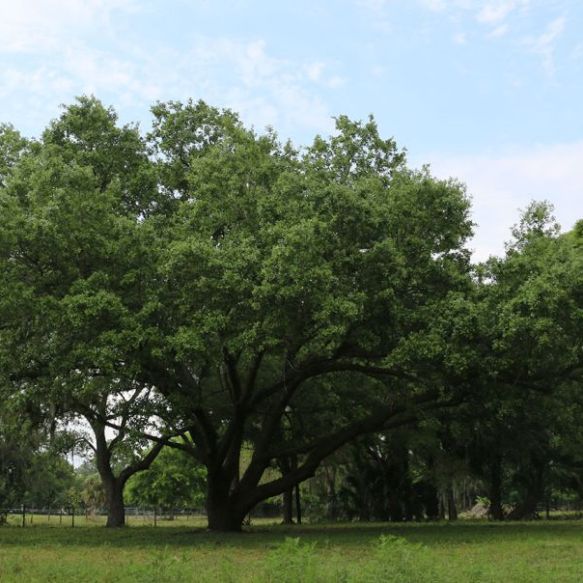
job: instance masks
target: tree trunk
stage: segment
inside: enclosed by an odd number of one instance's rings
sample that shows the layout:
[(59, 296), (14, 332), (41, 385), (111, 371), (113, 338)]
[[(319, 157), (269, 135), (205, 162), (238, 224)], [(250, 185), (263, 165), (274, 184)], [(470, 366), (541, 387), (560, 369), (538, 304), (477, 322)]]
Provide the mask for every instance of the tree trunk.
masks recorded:
[(296, 513), (297, 523), (299, 526), (302, 522), (301, 499), (300, 486), (299, 482), (295, 487), (295, 491)]
[(523, 499), (508, 515), (508, 520), (530, 520), (538, 517), (537, 510), (538, 503), (544, 497), (544, 463), (538, 460), (531, 461), (531, 466), (527, 475), (526, 493)]
[(423, 489), (423, 497), (422, 501), (426, 516), (428, 520), (438, 520), (440, 516), (440, 508), (438, 490), (432, 483), (426, 482)]
[(283, 524), (293, 524), (293, 501), (292, 490), (286, 490), (283, 494)]
[(121, 527), (125, 526), (125, 508), (123, 498), (124, 483), (117, 479), (113, 479), (113, 480), (105, 482), (106, 497), (108, 514), (107, 517), (106, 527), (113, 528)]
[(504, 512), (502, 506), (502, 459), (499, 457), (494, 460), (491, 468), (490, 493), (490, 505), (488, 513), (491, 519), (496, 520), (504, 520)]
[(243, 505), (239, 503), (240, 498), (232, 493), (231, 488), (233, 483), (232, 476), (227, 474), (222, 470), (214, 471), (209, 470), (207, 477), (207, 494), (206, 505), (208, 524), (208, 529), (221, 532), (240, 532), (242, 528), (243, 520), (252, 507)]
[(403, 522), (403, 510), (401, 502), (398, 491), (391, 491), (386, 497), (387, 506), (382, 516), (382, 520), (389, 520), (392, 522)]
[(210, 491), (207, 500), (207, 509), (208, 529), (213, 531), (224, 532), (240, 532), (242, 528), (242, 524), (247, 512), (239, 508), (230, 501), (227, 496), (220, 496), (214, 495)]
[(448, 520), (453, 521), (457, 520), (458, 516), (457, 508), (454, 493), (453, 488), (450, 484), (447, 491), (447, 498)]
[(327, 479), (328, 495), (327, 516), (330, 521), (336, 521), (338, 517), (338, 501), (337, 497), (335, 484), (336, 478), (334, 469), (330, 469), (331, 475), (327, 470), (326, 475)]

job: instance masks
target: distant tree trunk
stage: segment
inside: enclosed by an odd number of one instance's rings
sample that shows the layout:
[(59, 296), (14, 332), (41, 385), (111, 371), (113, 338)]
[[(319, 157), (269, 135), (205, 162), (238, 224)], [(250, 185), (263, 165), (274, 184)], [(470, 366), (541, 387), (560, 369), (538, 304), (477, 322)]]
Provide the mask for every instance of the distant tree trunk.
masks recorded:
[(291, 489), (284, 491), (283, 496), (283, 524), (293, 524), (293, 492)]
[(399, 497), (400, 492), (396, 491), (389, 492), (387, 499), (387, 514), (386, 518), (393, 522), (403, 522), (403, 510), (400, 498)]
[(497, 456), (493, 462), (491, 467), (490, 478), (490, 504), (488, 513), (491, 519), (496, 520), (504, 520), (504, 513), (502, 505), (502, 460), (501, 456)]
[(336, 490), (336, 473), (335, 468), (326, 468), (326, 473), (325, 471), (328, 494), (328, 503), (327, 516), (329, 520), (334, 521), (338, 520), (338, 502)]
[(359, 521), (364, 522), (370, 521), (371, 517), (371, 506), (369, 502), (369, 498), (370, 498), (367, 486), (364, 484), (360, 484), (361, 488), (359, 491), (360, 494), (358, 502), (359, 504), (358, 510), (359, 514)]
[(442, 490), (440, 489), (438, 497), (439, 505), (439, 520), (445, 520), (446, 518), (446, 497)]
[(108, 514), (106, 527), (125, 527), (125, 509), (123, 497), (123, 493), (126, 482), (134, 474), (148, 469), (162, 449), (162, 443), (155, 444), (149, 452), (136, 462), (126, 467), (116, 476), (112, 467), (112, 449), (115, 442), (108, 443), (105, 434), (105, 424), (88, 416), (87, 418), (91, 425), (95, 435), (95, 449), (96, 465), (105, 491)]
[[(294, 523), (293, 518), (293, 503), (294, 489), (292, 487), (282, 492), (283, 504), (283, 524), (287, 524), (289, 525)], [(283, 477), (289, 474), (293, 467), (293, 460), (291, 460), (287, 457), (283, 457), (277, 461)]]
[(526, 520), (536, 518), (537, 514), (537, 507), (544, 494), (544, 463), (539, 460), (533, 460), (530, 465), (527, 475), (526, 492), (523, 499), (508, 515), (508, 520)]
[(440, 512), (439, 497), (437, 488), (431, 483), (427, 482), (423, 490), (423, 505), (425, 509), (425, 513), (428, 520), (438, 520), (440, 516)]
[(448, 521), (454, 521), (458, 519), (458, 515), (455, 498), (453, 488), (450, 484), (447, 490), (447, 505)]
[(298, 483), (295, 487), (295, 491), (296, 513), (296, 517), (297, 523), (298, 525), (302, 523), (302, 518), (301, 499), (300, 484)]

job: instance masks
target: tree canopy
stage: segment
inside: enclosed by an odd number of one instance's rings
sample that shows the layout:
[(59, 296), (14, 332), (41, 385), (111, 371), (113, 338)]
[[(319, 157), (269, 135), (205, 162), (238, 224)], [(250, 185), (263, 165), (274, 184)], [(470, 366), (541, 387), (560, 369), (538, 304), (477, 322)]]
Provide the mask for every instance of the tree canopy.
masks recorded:
[[(51, 405), (58, 415), (83, 415), (103, 441), (107, 428), (118, 436), (103, 444), (102, 480), (113, 480), (119, 503), (128, 476), (149, 467), (162, 445), (182, 449), (207, 470), (209, 527), (221, 530), (238, 530), (245, 515), (258, 503), (310, 477), (327, 456), (359, 436), (422, 420), (429, 413), (487, 393), (499, 382), (538, 389), (552, 378), (572, 376), (581, 362), (580, 323), (580, 248), (577, 236), (559, 237), (545, 226), (545, 208), (533, 207), (517, 230), (507, 258), (475, 270), (465, 245), (472, 232), (469, 198), (459, 181), (434, 179), (428, 168), (412, 171), (393, 139), (382, 139), (373, 118), (363, 122), (337, 117), (335, 134), (300, 150), (280, 142), (274, 132), (259, 134), (245, 127), (236, 114), (198, 102), (155, 104), (152, 131), (143, 137), (135, 126), (120, 126), (115, 112), (88, 96), (64, 109), (38, 140), (24, 140), (8, 125), (0, 129), (0, 365), (7, 384), (25, 397)], [(147, 439), (154, 443), (118, 475), (111, 471), (111, 447), (125, 440)], [(287, 459), (294, 459), (283, 476), (265, 480), (266, 469)], [(252, 450), (250, 462), (242, 468), (241, 449)]]

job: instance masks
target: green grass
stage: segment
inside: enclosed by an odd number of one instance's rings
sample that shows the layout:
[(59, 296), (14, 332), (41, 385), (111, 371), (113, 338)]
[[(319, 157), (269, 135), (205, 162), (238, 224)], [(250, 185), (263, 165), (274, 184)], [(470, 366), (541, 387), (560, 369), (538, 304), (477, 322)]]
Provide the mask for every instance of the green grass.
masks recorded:
[(456, 524), (406, 524), (402, 525), (370, 524), (316, 525), (285, 527), (258, 523), (242, 534), (209, 534), (193, 520), (164, 521), (156, 527), (142, 525), (114, 531), (86, 526), (82, 517), (75, 529), (37, 524), (36, 516), (32, 526), (24, 529), (14, 526), (0, 527), (0, 582), (108, 582), (272, 581), (351, 581), (454, 582), (459, 581), (578, 582), (583, 580), (583, 523), (572, 521), (497, 524), (485, 522), (460, 522)]

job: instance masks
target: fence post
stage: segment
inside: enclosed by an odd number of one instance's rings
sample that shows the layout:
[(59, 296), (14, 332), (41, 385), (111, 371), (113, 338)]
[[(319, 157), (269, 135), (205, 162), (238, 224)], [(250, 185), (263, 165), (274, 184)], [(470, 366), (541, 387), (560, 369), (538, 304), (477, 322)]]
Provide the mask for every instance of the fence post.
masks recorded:
[(72, 519), (71, 526), (74, 527), (75, 525), (75, 508), (74, 504), (71, 508), (72, 512)]
[(26, 524), (26, 509), (25, 504), (22, 504), (22, 527), (25, 528)]
[(154, 526), (157, 526), (157, 507), (154, 507)]

